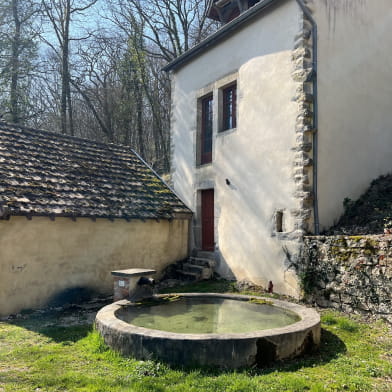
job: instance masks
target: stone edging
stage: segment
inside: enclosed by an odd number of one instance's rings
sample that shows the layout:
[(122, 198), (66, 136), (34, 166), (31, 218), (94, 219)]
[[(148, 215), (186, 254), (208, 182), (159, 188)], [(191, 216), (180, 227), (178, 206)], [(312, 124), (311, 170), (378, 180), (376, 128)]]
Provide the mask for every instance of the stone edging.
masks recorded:
[[(299, 355), (309, 348), (318, 346), (320, 339), (320, 316), (315, 310), (296, 304), (268, 298), (276, 306), (295, 312), (300, 316), (301, 320), (286, 327), (246, 333), (218, 334), (181, 334), (138, 327), (118, 319), (115, 314), (118, 309), (131, 304), (127, 301), (119, 301), (105, 307), (98, 312), (95, 323), (98, 330), (108, 345), (125, 355), (130, 355), (140, 359), (155, 358), (171, 363), (186, 365), (194, 364), (235, 368), (259, 364), (257, 357), (261, 355), (261, 346), (268, 345), (273, 352), (274, 360), (289, 358)], [(243, 300), (251, 298), (266, 300), (261, 297), (224, 294), (200, 294), (189, 293), (185, 294), (175, 294), (186, 297), (210, 297)]]

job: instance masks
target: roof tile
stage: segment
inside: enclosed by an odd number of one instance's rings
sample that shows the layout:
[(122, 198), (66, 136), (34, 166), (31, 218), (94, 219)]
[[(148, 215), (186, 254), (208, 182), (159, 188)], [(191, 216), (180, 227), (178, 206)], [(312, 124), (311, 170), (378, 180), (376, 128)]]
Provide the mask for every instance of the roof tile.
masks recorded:
[(171, 219), (178, 213), (192, 213), (148, 166), (143, 162), (131, 148), (124, 146), (97, 142), (19, 126), (0, 121), (0, 206), (6, 207), (11, 215), (37, 215), (102, 218), (145, 219)]

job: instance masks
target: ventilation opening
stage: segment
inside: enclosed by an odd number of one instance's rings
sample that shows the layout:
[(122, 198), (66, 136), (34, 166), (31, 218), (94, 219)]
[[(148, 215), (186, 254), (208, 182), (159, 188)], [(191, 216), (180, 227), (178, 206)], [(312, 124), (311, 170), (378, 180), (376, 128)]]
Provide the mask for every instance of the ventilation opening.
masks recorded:
[(283, 232), (283, 211), (279, 210), (280, 211), (276, 211), (275, 218), (275, 231), (278, 232)]

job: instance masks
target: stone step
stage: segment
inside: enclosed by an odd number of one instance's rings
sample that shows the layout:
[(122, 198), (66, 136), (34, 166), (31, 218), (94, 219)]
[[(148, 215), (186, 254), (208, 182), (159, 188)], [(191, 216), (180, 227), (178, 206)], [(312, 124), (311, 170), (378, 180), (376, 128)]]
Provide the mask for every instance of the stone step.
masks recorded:
[(200, 257), (192, 256), (193, 257), (189, 257), (188, 261), (193, 264), (196, 265), (207, 267), (214, 268), (216, 264), (216, 261), (213, 259), (204, 258)]
[(187, 262), (182, 265), (182, 269), (185, 271), (193, 272), (201, 274), (203, 270), (205, 267), (200, 265), (191, 263), (192, 262)]
[(213, 269), (208, 266), (204, 266), (191, 263), (184, 263), (183, 266), (183, 270), (185, 271), (192, 272), (196, 273), (200, 275), (200, 279), (204, 280), (206, 279), (210, 279), (213, 275)]
[(215, 258), (215, 253), (213, 252), (199, 250), (195, 250), (197, 251), (194, 251), (193, 256), (200, 258), (210, 259), (214, 260)]
[(190, 272), (189, 271), (177, 270), (178, 275), (184, 280), (192, 282), (200, 280), (200, 273)]

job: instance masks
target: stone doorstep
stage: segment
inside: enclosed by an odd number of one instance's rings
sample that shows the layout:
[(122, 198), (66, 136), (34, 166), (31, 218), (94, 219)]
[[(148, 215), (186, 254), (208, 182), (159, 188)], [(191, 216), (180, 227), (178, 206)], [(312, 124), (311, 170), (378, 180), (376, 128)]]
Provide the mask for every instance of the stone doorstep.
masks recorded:
[(205, 267), (203, 266), (191, 263), (183, 263), (182, 265), (185, 271), (200, 273), (202, 273), (202, 272)]
[(214, 268), (216, 264), (216, 261), (212, 259), (200, 257), (195, 257), (193, 256), (188, 258), (189, 262), (195, 265), (198, 265), (207, 267)]
[(185, 280), (195, 282), (200, 280), (200, 274), (198, 273), (186, 271), (181, 270), (177, 270), (177, 273), (185, 279)]
[(201, 279), (208, 279), (212, 277), (213, 273), (213, 272), (212, 268), (203, 266), (197, 265), (190, 263), (184, 263), (183, 265), (184, 271), (194, 272), (199, 274)]

